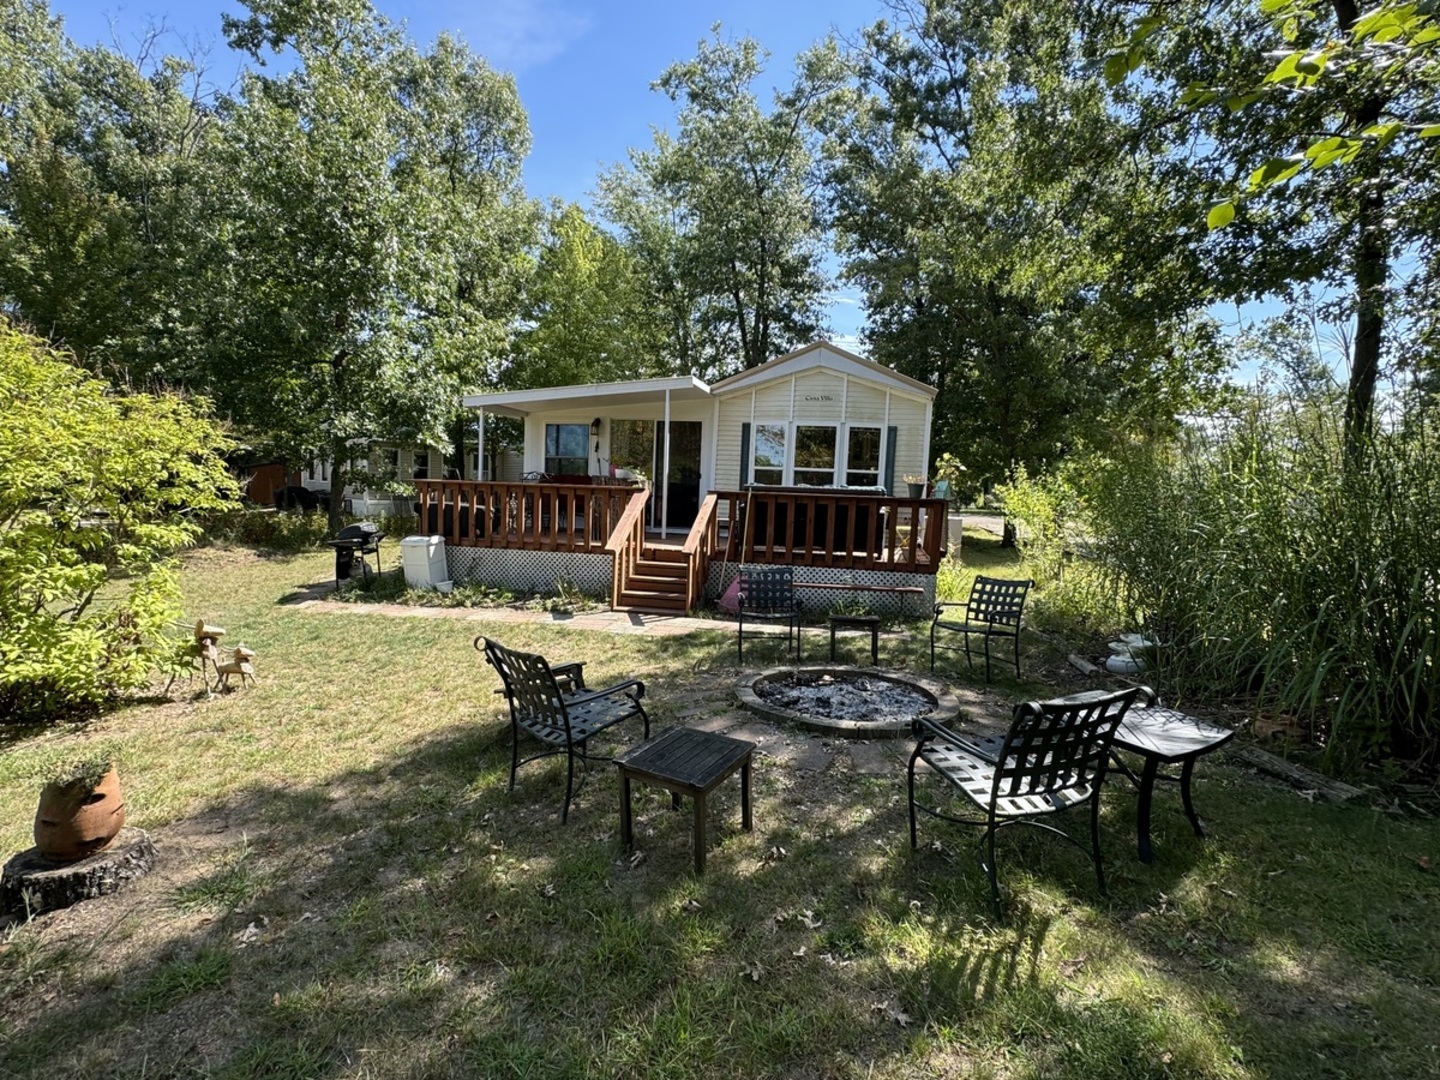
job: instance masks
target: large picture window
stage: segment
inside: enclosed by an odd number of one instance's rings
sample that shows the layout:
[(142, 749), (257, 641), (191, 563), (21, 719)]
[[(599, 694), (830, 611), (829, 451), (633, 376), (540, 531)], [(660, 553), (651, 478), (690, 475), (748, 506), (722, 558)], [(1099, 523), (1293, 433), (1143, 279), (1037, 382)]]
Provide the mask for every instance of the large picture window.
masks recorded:
[(754, 430), (753, 465), (751, 483), (763, 485), (781, 485), (785, 483), (787, 429), (785, 424), (756, 424)]
[(545, 456), (544, 471), (551, 475), (589, 475), (589, 459), (588, 446), (589, 426), (585, 424), (547, 424), (545, 428)]
[(884, 429), (878, 425), (843, 425), (770, 422), (754, 424), (750, 439), (749, 482), (758, 485), (792, 485), (796, 486), (878, 488), (884, 483)]
[(845, 485), (852, 487), (878, 487), (881, 482), (881, 459), (882, 431), (880, 427), (853, 426), (847, 431), (846, 446)]
[(796, 485), (833, 487), (836, 482), (837, 429), (833, 426), (796, 425), (793, 482)]

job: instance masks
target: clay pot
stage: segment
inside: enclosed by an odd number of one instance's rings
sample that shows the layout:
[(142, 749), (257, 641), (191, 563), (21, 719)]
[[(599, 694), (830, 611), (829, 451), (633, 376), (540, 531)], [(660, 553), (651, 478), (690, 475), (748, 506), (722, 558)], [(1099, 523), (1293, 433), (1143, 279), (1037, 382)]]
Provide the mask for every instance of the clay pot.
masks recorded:
[(34, 825), (35, 845), (43, 856), (55, 862), (71, 862), (94, 854), (108, 846), (125, 824), (125, 807), (118, 773), (113, 766), (98, 783), (92, 786), (82, 780), (67, 784), (49, 783), (42, 789)]

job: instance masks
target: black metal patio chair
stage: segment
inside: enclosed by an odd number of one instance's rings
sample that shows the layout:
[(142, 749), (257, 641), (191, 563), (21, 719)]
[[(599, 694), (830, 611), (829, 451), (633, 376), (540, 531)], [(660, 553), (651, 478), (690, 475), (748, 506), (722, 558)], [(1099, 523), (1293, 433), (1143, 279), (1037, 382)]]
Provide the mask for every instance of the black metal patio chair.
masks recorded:
[[(607, 729), (633, 717), (641, 718), (645, 738), (649, 738), (649, 718), (641, 702), (646, 690), (641, 680), (628, 680), (600, 690), (589, 690), (584, 683), (583, 662), (551, 666), (543, 656), (511, 650), (482, 635), (473, 642), (500, 676), (510, 710), (512, 726), (512, 759), (509, 789), (513, 791), (518, 766), (546, 757), (564, 753), (567, 758), (567, 784), (561, 824), (568, 822), (568, 812), (575, 788), (575, 763), (578, 756), (584, 771), (591, 759), (588, 752), (590, 739)], [(537, 739), (545, 748), (523, 760), (518, 756), (522, 730)]]
[[(1101, 790), (1116, 728), (1141, 690), (1133, 688), (1083, 701), (1026, 702), (1016, 707), (1011, 727), (1003, 737), (971, 738), (957, 734), (930, 719), (920, 717), (911, 724), (918, 741), (908, 765), (909, 820), (912, 851), (917, 847), (917, 810), (955, 823), (982, 826), (980, 860), (986, 872), (997, 918), (1001, 913), (994, 838), (1001, 828), (1024, 823), (1057, 834), (1084, 849), (1084, 845), (1069, 833), (1035, 819), (1088, 803), (1091, 810), (1091, 854), (1101, 895), (1106, 895), (1098, 822)], [(934, 807), (917, 803), (915, 786), (916, 766), (921, 760), (985, 814), (979, 818), (954, 816)]]
[(741, 568), (739, 576), (737, 643), (738, 657), (743, 664), (743, 642), (746, 635), (745, 626), (747, 619), (753, 622), (785, 623), (787, 631), (786, 642), (787, 651), (793, 650), (796, 662), (801, 658), (800, 624), (801, 606), (795, 593), (793, 569), (789, 567)]
[[(986, 682), (991, 680), (990, 638), (1011, 638), (1016, 679), (1020, 678), (1019, 640), (1025, 599), (1034, 582), (1027, 579), (1002, 579), (983, 576), (976, 576), (969, 599), (963, 605), (957, 602), (942, 602), (935, 605), (930, 637), (930, 670), (934, 672), (937, 648), (964, 652), (968, 666), (973, 667), (971, 637), (978, 636), (982, 639)], [(936, 639), (941, 632), (959, 633), (963, 640), (959, 645), (941, 643)], [(962, 606), (964, 610), (964, 618), (958, 621), (946, 615), (951, 610)]]

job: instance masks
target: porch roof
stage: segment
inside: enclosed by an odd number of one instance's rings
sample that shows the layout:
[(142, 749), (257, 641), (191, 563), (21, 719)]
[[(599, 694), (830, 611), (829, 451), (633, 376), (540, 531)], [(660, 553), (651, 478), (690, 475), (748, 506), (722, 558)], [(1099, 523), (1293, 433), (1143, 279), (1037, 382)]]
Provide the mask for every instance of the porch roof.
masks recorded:
[(522, 418), (538, 408), (591, 407), (599, 408), (650, 402), (662, 403), (668, 390), (672, 402), (706, 399), (710, 397), (710, 387), (692, 376), (677, 377), (540, 388), (486, 394), (466, 395), (461, 399), (464, 406), (497, 415)]

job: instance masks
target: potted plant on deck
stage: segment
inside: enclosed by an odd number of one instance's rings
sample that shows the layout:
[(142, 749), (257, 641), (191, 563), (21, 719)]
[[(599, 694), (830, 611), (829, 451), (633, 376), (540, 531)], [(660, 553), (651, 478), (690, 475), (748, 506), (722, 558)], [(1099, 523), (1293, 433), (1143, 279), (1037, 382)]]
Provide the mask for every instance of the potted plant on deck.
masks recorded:
[(908, 488), (908, 497), (914, 499), (923, 498), (925, 493), (926, 481), (925, 476), (905, 475), (904, 480)]

